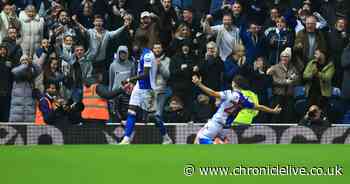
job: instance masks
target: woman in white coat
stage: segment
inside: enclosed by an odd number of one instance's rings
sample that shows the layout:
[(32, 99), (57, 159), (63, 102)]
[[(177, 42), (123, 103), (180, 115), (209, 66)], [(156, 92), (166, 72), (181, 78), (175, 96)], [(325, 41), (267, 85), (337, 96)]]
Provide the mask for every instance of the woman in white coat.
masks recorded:
[(44, 35), (44, 19), (38, 15), (36, 10), (34, 6), (32, 5), (28, 5), (25, 10), (20, 12), (19, 19), (21, 23), (21, 46), (23, 51), (23, 55), (33, 56), (35, 49), (39, 47)]

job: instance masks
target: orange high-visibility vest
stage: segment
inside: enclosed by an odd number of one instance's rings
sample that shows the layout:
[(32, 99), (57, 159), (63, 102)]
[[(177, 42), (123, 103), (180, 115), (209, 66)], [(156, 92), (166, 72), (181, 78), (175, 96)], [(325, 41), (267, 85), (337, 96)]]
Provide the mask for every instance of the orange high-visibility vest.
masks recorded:
[(94, 84), (89, 87), (84, 86), (83, 91), (83, 99), (84, 109), (82, 113), (82, 118), (85, 119), (101, 120), (105, 121), (109, 120), (109, 114), (107, 100), (102, 98), (97, 94), (96, 90), (97, 84)]
[[(35, 121), (35, 125), (46, 125), (46, 123), (45, 123), (43, 115), (39, 107), (39, 105), (40, 101), (38, 101), (36, 105), (36, 112)], [(46, 97), (41, 98), (45, 100), (46, 100), (49, 106), (49, 109), (52, 109), (52, 104), (50, 100)]]

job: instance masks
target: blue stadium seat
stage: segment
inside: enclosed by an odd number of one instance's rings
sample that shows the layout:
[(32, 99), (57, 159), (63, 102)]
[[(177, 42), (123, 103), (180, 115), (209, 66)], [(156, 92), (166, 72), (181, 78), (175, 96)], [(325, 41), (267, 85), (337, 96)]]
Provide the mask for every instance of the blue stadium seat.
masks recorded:
[(340, 89), (335, 87), (332, 87), (332, 96), (330, 97), (335, 98), (340, 98), (342, 94)]
[(346, 124), (350, 124), (350, 110), (348, 110), (344, 115), (342, 120), (339, 121), (339, 123)]
[(294, 97), (296, 100), (301, 99), (306, 99), (306, 93), (305, 86), (296, 86), (294, 89)]

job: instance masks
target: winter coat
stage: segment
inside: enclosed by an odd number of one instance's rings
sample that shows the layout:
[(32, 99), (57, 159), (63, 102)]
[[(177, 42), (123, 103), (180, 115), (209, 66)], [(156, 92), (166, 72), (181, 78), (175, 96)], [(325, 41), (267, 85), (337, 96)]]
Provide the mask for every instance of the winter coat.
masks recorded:
[(293, 47), (294, 37), (294, 33), (288, 30), (286, 30), (280, 31), (276, 29), (271, 31), (270, 31), (267, 36), (267, 41), (269, 52), (269, 57), (268, 57), (270, 66), (271, 65), (274, 65), (278, 63), (279, 61), (280, 55), (283, 50), (288, 47)]
[[(330, 97), (332, 92), (332, 79), (334, 75), (335, 71), (335, 68), (333, 62), (330, 62), (319, 71), (320, 73), (319, 78), (320, 88), (322, 96), (326, 97)], [(309, 94), (309, 90), (311, 89), (313, 78), (314, 80), (314, 71), (317, 70), (317, 61), (315, 60), (311, 60), (306, 67), (303, 76), (304, 80), (306, 80), (305, 91), (306, 89), (306, 93), (307, 97)]]
[[(294, 53), (295, 51), (297, 61), (295, 66), (300, 72), (303, 71), (307, 63), (310, 59), (311, 58), (308, 58), (309, 47), (308, 34), (304, 29), (303, 31), (301, 31), (297, 34), (294, 46)], [(327, 44), (324, 36), (321, 31), (316, 31), (315, 34), (315, 47), (316, 49), (320, 49), (323, 51), (327, 51)], [(302, 46), (302, 48), (298, 48), (298, 46), (301, 42)]]
[(44, 35), (44, 19), (38, 15), (32, 20), (28, 17), (24, 11), (23, 10), (20, 14), (19, 18), (21, 25), (21, 32), (20, 30), (21, 37), (21, 45), (23, 52), (24, 55), (32, 55), (36, 52), (35, 51), (40, 45)]
[(203, 61), (199, 62), (199, 72), (201, 75), (203, 83), (210, 88), (214, 90), (220, 91), (223, 86), (224, 63), (219, 57), (213, 58), (215, 57), (208, 57), (208, 59)]
[(266, 55), (265, 48), (266, 48), (265, 43), (265, 38), (264, 34), (260, 33), (258, 33), (256, 43), (254, 42), (253, 35), (252, 33), (244, 29), (240, 31), (240, 33), (242, 41), (246, 49), (246, 55), (248, 63), (253, 63), (257, 57)]
[[(288, 68), (284, 67), (280, 62), (279, 64), (273, 65), (271, 69), (271, 73), (273, 80), (273, 94), (275, 95), (288, 96), (293, 96), (294, 94), (294, 86), (298, 81), (299, 77), (298, 73), (296, 69), (293, 65), (289, 64)], [(293, 82), (289, 83), (288, 83), (287, 79), (291, 80)]]
[[(196, 62), (194, 57), (188, 55), (186, 56), (182, 54), (177, 54), (171, 59), (170, 66), (169, 71), (170, 69), (170, 83), (169, 83), (171, 87), (174, 91), (183, 91), (181, 92), (187, 91), (191, 91), (192, 89), (192, 75), (193, 67), (195, 66)], [(186, 68), (181, 69), (181, 66), (183, 66)]]
[(14, 77), (14, 79), (11, 100), (11, 107), (9, 121), (12, 122), (34, 122), (35, 118), (35, 101), (33, 97), (32, 92), (33, 81), (35, 77), (39, 74), (40, 68), (38, 65), (34, 64), (32, 65), (22, 64), (12, 69), (12, 73)]

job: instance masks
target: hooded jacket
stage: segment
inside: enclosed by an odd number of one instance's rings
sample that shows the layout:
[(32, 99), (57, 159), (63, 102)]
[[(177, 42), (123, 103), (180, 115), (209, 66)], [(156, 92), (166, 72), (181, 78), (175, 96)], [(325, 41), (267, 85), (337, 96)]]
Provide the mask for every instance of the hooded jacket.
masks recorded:
[(120, 52), (124, 52), (129, 56), (128, 48), (125, 46), (119, 46), (117, 53), (114, 54), (114, 59), (110, 66), (109, 71), (109, 90), (113, 90), (121, 88), (121, 82), (134, 75), (136, 71), (136, 68), (135, 63), (128, 59), (124, 61), (120, 61)]
[(40, 47), (40, 43), (43, 38), (44, 34), (44, 19), (36, 15), (32, 21), (29, 17), (28, 17), (24, 11), (22, 11), (19, 16), (19, 18), (21, 25), (21, 30), (20, 35), (21, 33), (21, 45), (23, 52), (23, 54), (28, 55), (34, 55), (36, 48)]
[[(32, 90), (33, 86), (34, 80), (37, 77), (41, 70), (39, 65), (35, 61), (32, 65), (22, 64), (12, 69), (12, 73), (14, 77), (13, 87), (12, 91), (11, 100), (11, 107), (9, 121), (12, 122), (34, 122), (35, 116), (35, 102), (33, 98)], [(27, 56), (23, 55), (21, 60), (29, 58)]]

